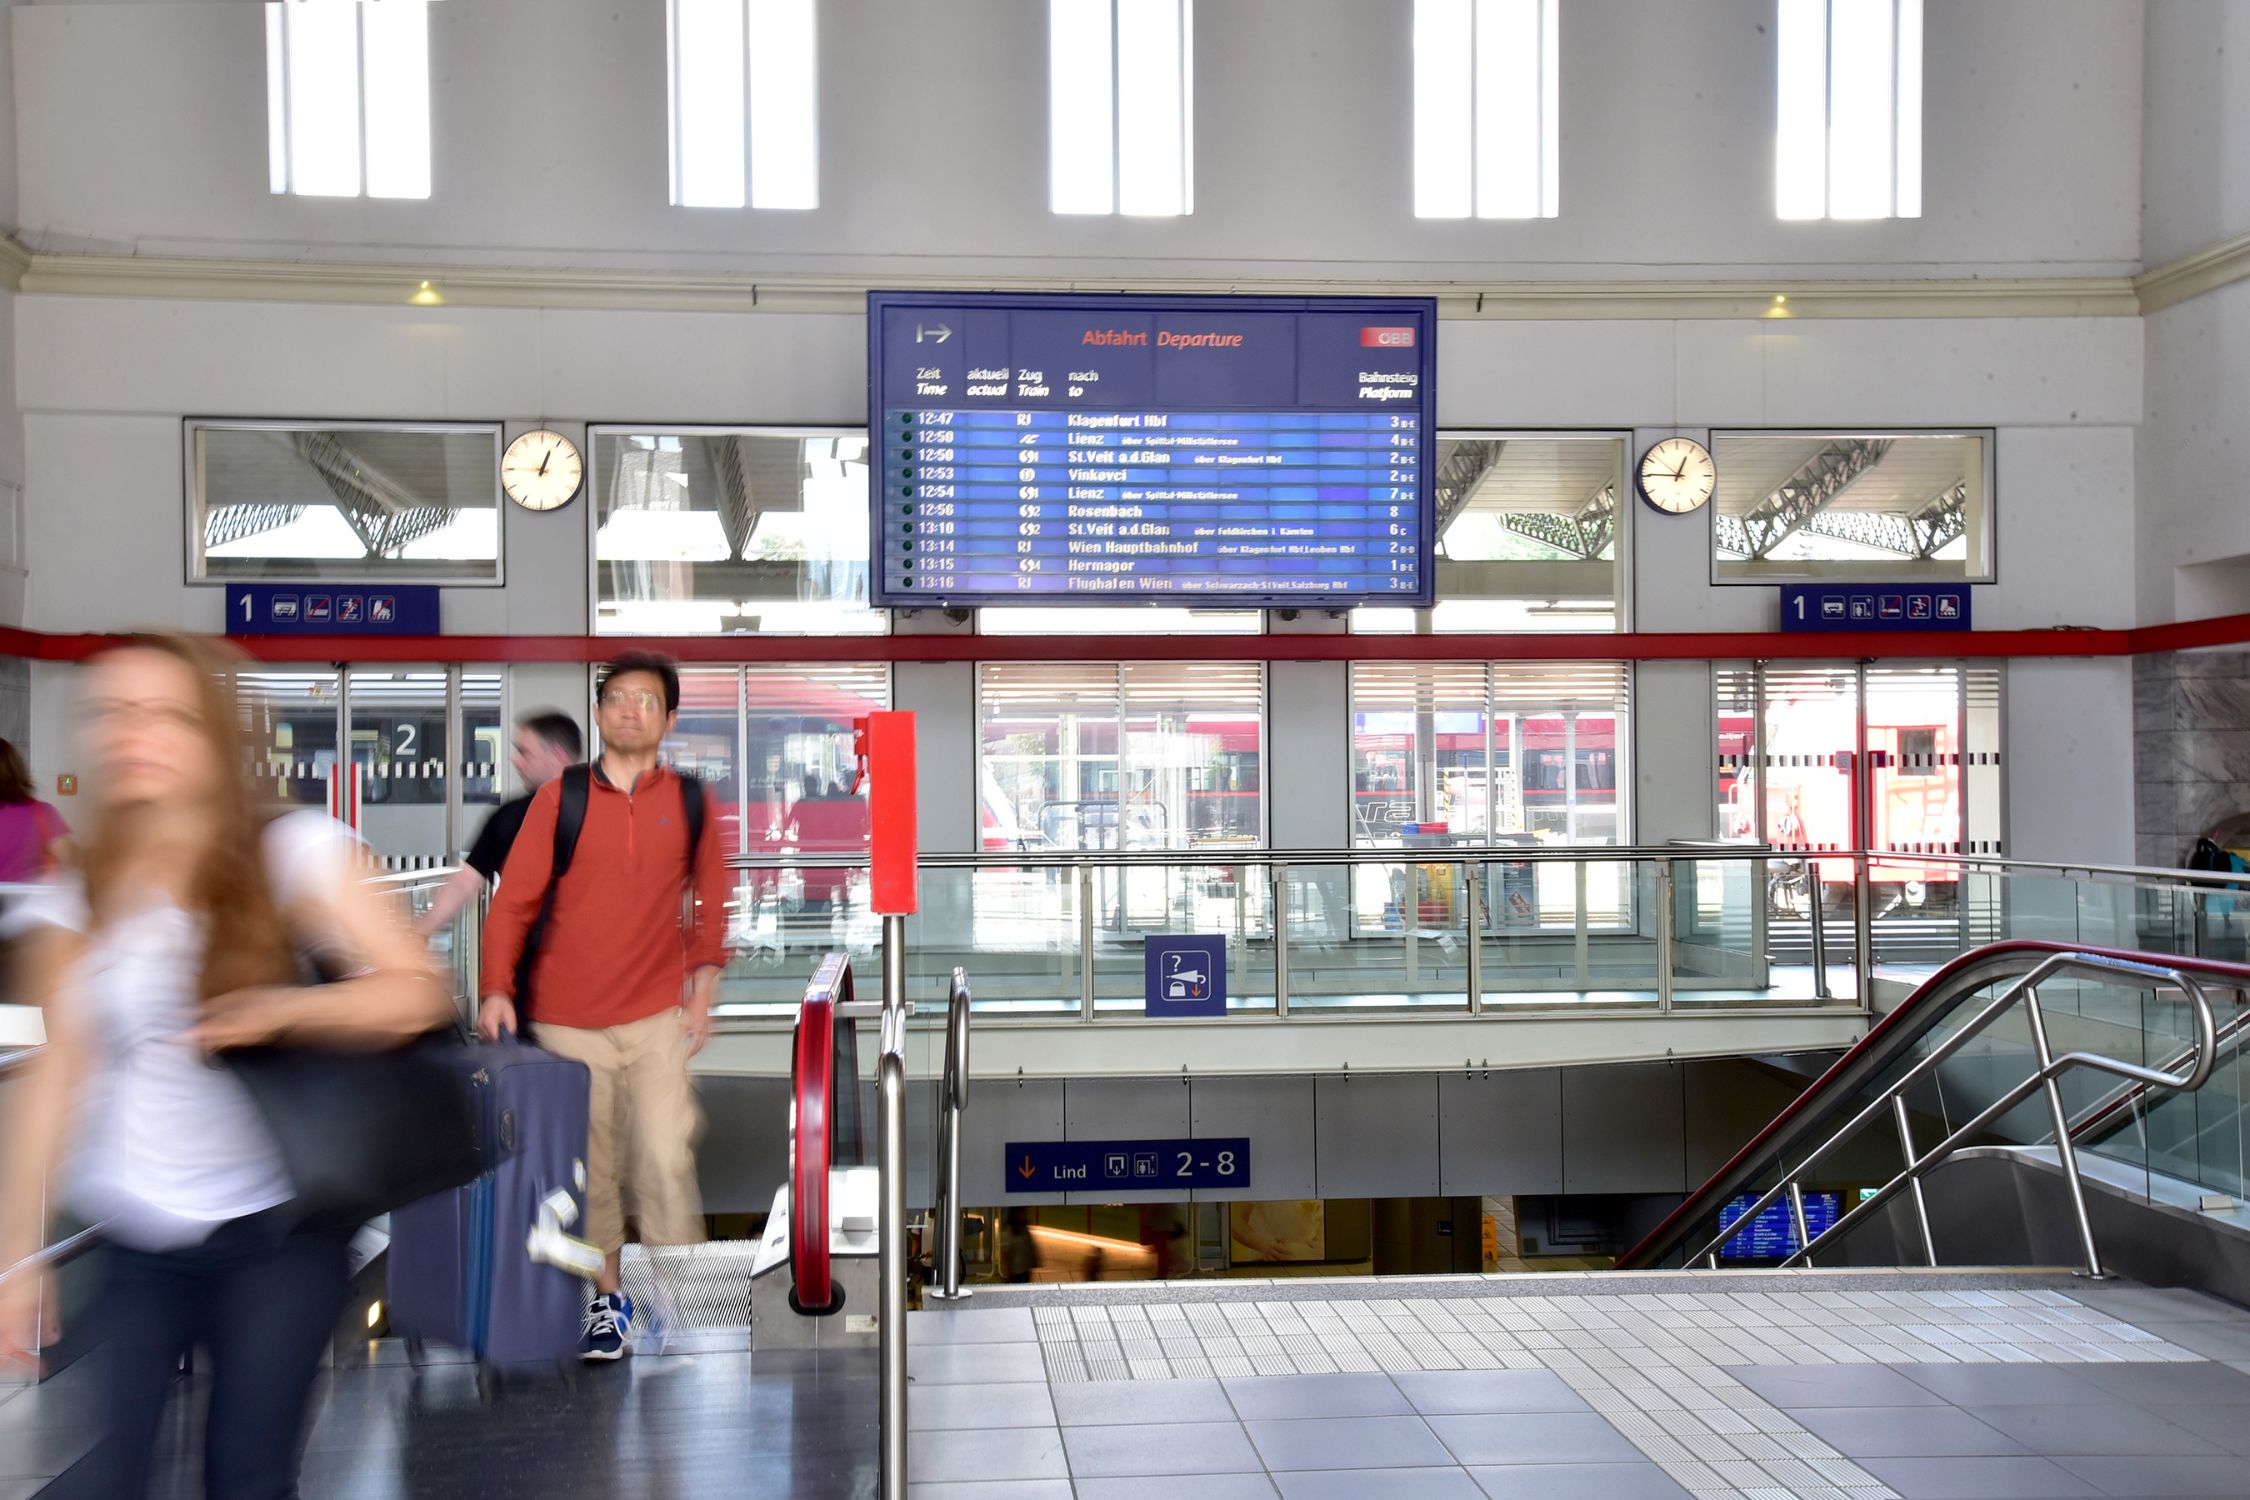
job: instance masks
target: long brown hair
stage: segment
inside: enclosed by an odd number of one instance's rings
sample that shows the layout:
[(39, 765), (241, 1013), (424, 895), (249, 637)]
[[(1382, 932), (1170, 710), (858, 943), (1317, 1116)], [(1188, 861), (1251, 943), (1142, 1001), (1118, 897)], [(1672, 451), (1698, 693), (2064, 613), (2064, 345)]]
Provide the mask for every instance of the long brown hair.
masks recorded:
[[(240, 989), (296, 982), (298, 971), (288, 929), (266, 878), (261, 836), (273, 813), (258, 796), (249, 777), (235, 682), (246, 659), (232, 647), (209, 639), (169, 633), (135, 634), (107, 652), (144, 651), (167, 657), (191, 669), (203, 731), (214, 759), (215, 777), (210, 793), (213, 833), (188, 883), (186, 906), (205, 921), (206, 941), (198, 990), (205, 1003)], [(135, 840), (142, 837), (140, 810), (106, 803), (97, 816), (83, 854), (85, 889), (96, 929), (113, 917), (119, 875)]]
[(20, 752), (12, 742), (0, 738), (0, 804), (15, 804), (33, 801), (35, 796), (28, 769)]

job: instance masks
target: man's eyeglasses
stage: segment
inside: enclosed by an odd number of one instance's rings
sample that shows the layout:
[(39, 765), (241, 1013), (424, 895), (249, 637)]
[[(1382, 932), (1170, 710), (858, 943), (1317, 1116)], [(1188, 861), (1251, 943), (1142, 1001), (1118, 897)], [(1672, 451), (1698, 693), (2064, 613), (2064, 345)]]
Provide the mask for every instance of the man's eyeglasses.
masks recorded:
[(665, 707), (665, 699), (662, 694), (651, 691), (633, 691), (612, 689), (604, 692), (599, 700), (601, 706), (614, 709), (634, 706), (646, 714), (662, 711)]

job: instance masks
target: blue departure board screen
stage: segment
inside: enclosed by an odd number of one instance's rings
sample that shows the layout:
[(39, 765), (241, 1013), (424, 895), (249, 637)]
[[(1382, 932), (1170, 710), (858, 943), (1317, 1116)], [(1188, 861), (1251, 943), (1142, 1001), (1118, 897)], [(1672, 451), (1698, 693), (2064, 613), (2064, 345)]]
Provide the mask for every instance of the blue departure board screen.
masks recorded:
[[(1801, 1249), (1795, 1230), (1794, 1217), (1786, 1195), (1768, 1207), (1724, 1242), (1720, 1251), (1721, 1260), (1782, 1260)], [(1840, 1195), (1834, 1192), (1808, 1192), (1803, 1195), (1806, 1224), (1809, 1235), (1817, 1237), (1835, 1224), (1840, 1215)], [(1735, 1196), (1720, 1211), (1721, 1231), (1740, 1225), (1744, 1213), (1756, 1200), (1756, 1195), (1746, 1194)]]
[(1424, 299), (876, 293), (870, 294), (870, 407), (881, 471), (873, 518), (874, 603), (884, 607), (1151, 603), (1211, 608), (1430, 604), (1433, 598), (1435, 301)]

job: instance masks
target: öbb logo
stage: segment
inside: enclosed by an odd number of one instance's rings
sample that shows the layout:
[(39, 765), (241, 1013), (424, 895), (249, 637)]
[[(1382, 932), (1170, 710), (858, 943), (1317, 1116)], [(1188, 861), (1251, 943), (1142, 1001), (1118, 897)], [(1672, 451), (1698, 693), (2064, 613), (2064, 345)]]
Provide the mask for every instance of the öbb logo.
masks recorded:
[(1410, 348), (1416, 345), (1416, 329), (1411, 326), (1363, 326), (1360, 332), (1361, 347), (1386, 348)]

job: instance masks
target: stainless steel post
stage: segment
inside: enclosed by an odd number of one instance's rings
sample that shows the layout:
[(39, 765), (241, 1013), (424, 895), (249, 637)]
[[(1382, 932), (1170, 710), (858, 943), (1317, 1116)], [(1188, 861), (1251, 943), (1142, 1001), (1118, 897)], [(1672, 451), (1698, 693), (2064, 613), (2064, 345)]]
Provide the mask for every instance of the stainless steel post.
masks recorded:
[(1799, 1247), (1799, 1254), (1808, 1270), (1813, 1265), (1810, 1255), (1811, 1238), (1804, 1207), (1801, 1184), (1793, 1178), (1787, 1186), (1792, 1218)]
[(1471, 862), (1461, 866), (1461, 888), (1466, 894), (1466, 976), (1468, 1009), (1471, 1014), (1480, 1014), (1483, 1009), (1483, 924), (1482, 917), (1486, 866), (1480, 862)]
[(905, 1035), (905, 917), (886, 914), (884, 924), (881, 1054), (878, 1063), (881, 1203), (879, 1228), (880, 1478), (883, 1500), (905, 1500), (907, 1489), (908, 1426), (905, 1083), (903, 1054)]
[(1079, 882), (1081, 1019), (1092, 1021), (1096, 1013), (1095, 1001), (1097, 924), (1095, 909), (1095, 871), (1091, 865), (1081, 865), (1078, 870)]
[(1272, 881), (1270, 901), (1273, 942), (1273, 974), (1277, 1018), (1289, 1015), (1289, 970), (1286, 933), (1287, 923), (1287, 873), (1285, 864), (1276, 863), (1271, 870)]
[[(1938, 1264), (1922, 1182), (1918, 1174), (1909, 1177), (1911, 1195), (1927, 1264), (1934, 1269)], [(1903, 1094), (1894, 1094), (1892, 1098), (1893, 1111), (1907, 1170), (1912, 1174), (1917, 1166), (1909, 1114)]]
[[(2099, 1280), (2105, 1276), (2094, 1237), (2067, 1117), (2056, 1078), (2047, 1076), (2043, 1086), (2056, 1136), (2058, 1157), (2086, 1261), (2086, 1276)], [(2030, 987), (2024, 995), (2024, 1007), (2034, 1043), (2035, 1059), (2042, 1075), (2052, 1066), (2053, 1058), (2037, 987)]]
[(1668, 859), (1657, 861), (1656, 896), (1657, 907), (1654, 926), (1656, 953), (1655, 975), (1659, 1010), (1667, 1013), (1671, 1010), (1675, 977), (1673, 971), (1674, 899), (1674, 874), (1672, 862)]
[(960, 1191), (963, 1122), (967, 1084), (970, 1001), (965, 972), (956, 967), (948, 1010), (946, 1053), (943, 1081), (944, 1129), (938, 1209), (934, 1249), (939, 1262), (938, 1287), (925, 1289), (926, 1297), (947, 1301), (966, 1300), (972, 1293), (962, 1285), (963, 1260)]
[(1832, 999), (1828, 978), (1822, 890), (1817, 863), (1808, 856), (1803, 862), (1807, 884), (1812, 962), (1814, 971), (1814, 997), (1821, 1002)]
[(1855, 900), (1855, 967), (1858, 1003), (1863, 1010), (1872, 1011), (1874, 1000), (1872, 989), (1873, 967), (1873, 930), (1871, 860), (1867, 851), (1853, 853)]

